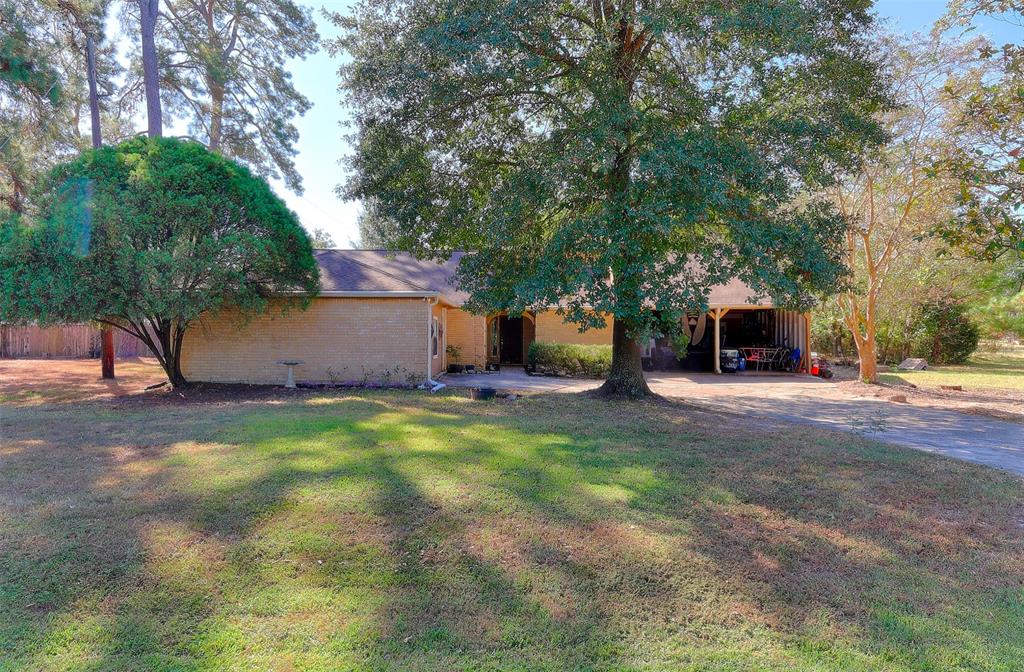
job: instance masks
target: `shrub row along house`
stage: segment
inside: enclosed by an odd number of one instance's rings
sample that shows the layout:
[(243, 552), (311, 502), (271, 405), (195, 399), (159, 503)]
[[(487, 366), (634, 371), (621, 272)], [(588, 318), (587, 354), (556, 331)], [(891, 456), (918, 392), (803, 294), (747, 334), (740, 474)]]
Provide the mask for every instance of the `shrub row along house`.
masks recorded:
[[(440, 376), (450, 363), (522, 365), (531, 342), (611, 344), (612, 326), (582, 332), (551, 309), (541, 309), (516, 316), (501, 314), (481, 316), (462, 310), (468, 296), (453, 285), (457, 256), (442, 264), (377, 250), (316, 250), (322, 290), (306, 310), (272, 311), (242, 323), (231, 310), (206, 316), (187, 334), (182, 353), (182, 372), (190, 381), (280, 384), (286, 375), (278, 362), (299, 361), (294, 374), (299, 383), (364, 384), (414, 384)], [(809, 315), (774, 308), (770, 302), (751, 300), (752, 291), (739, 281), (712, 289), (708, 313), (690, 318), (691, 343), (686, 353), (671, 353), (667, 341), (651, 341), (645, 352), (649, 366), (665, 369), (715, 370), (719, 349), (764, 344), (787, 344), (804, 352), (803, 369), (807, 366)], [(451, 361), (448, 345), (459, 350), (459, 362)]]

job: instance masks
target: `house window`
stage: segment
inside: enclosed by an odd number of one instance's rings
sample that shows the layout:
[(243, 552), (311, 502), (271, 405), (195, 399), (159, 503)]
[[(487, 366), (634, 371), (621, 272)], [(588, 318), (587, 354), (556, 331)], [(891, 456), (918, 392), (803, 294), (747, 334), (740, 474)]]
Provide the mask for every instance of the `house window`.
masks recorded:
[(431, 338), (432, 356), (435, 358), (439, 356), (439, 323), (438, 318), (434, 317), (431, 324)]

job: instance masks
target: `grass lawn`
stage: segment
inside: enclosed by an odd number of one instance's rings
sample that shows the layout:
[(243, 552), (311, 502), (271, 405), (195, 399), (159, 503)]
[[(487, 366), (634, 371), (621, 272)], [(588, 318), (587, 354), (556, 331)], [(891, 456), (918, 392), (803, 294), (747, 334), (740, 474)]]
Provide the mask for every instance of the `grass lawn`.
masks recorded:
[(1024, 391), (1024, 348), (995, 352), (980, 352), (974, 355), (967, 365), (932, 367), (925, 371), (903, 371), (883, 374), (879, 377), (885, 382), (893, 383), (908, 382), (923, 387), (938, 387), (942, 385), (961, 385), (964, 390), (983, 390), (1000, 389)]
[(13, 400), (3, 407), (0, 449), (0, 670), (1020, 670), (1024, 659), (1024, 483), (992, 470), (807, 427), (779, 430), (669, 404), (616, 404), (565, 395), (483, 403), (411, 392), (301, 392), (234, 401), (129, 398), (75, 403)]

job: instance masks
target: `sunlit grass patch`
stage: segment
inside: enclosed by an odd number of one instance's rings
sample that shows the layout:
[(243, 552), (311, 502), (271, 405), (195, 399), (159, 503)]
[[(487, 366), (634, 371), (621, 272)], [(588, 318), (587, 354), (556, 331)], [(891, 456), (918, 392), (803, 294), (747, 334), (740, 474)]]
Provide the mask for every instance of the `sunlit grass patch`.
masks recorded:
[(942, 385), (962, 386), (966, 390), (979, 390), (1002, 389), (1024, 391), (1024, 350), (996, 352), (980, 352), (975, 354), (967, 364), (961, 365), (933, 366), (924, 371), (894, 371), (880, 375), (883, 381), (893, 383), (903, 382), (910, 383), (923, 387), (938, 387)]
[(148, 406), (28, 406), (4, 410), (5, 451), (0, 462), (0, 670), (240, 669), (735, 670), (1011, 669), (1024, 656), (1024, 489), (1020, 481), (983, 468), (808, 428), (769, 431), (666, 403), (618, 404), (567, 395), (478, 403), (451, 395), (340, 391), (260, 402)]

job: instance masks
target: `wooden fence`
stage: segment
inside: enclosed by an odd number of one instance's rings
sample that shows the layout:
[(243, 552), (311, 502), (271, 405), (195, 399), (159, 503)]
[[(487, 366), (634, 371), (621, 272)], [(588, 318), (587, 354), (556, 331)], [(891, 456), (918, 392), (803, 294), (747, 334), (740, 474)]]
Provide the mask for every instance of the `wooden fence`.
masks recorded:
[[(0, 325), (0, 358), (99, 358), (101, 349), (100, 329), (88, 324), (73, 324), (49, 327)], [(120, 358), (151, 354), (147, 346), (136, 338), (115, 328), (114, 334), (115, 354)]]

